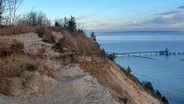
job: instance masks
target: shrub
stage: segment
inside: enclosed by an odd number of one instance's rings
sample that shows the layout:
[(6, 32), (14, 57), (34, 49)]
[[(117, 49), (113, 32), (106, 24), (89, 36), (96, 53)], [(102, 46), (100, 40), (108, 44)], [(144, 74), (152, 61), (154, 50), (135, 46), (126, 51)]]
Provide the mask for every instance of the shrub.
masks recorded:
[(106, 57), (112, 61), (115, 61), (116, 55), (115, 57), (115, 53), (108, 53), (103, 49), (105, 48), (100, 49), (100, 44), (96, 41), (96, 37), (94, 32), (92, 32), (90, 36), (92, 37), (90, 37), (97, 46), (101, 51), (102, 52), (102, 56)]
[(80, 33), (85, 34), (85, 33), (82, 29), (78, 29), (77, 32)]
[(14, 39), (0, 39), (0, 56), (6, 56), (11, 55), (11, 54), (20, 52), (24, 47), (24, 44)]
[(115, 53), (108, 53), (107, 52), (106, 57), (112, 61), (115, 61), (116, 55), (115, 57)]
[(90, 36), (91, 36), (91, 38), (95, 43), (96, 41), (96, 37), (94, 32), (92, 32)]
[(155, 91), (151, 83), (152, 82), (146, 81), (142, 81), (142, 86), (148, 90), (152, 92), (151, 93), (160, 99), (161, 99), (164, 104), (169, 104), (169, 103), (166, 97), (165, 96), (161, 96), (163, 95), (157, 90)]
[(56, 44), (52, 47), (55, 51), (59, 52), (63, 52), (63, 49), (65, 46), (64, 42), (61, 40), (59, 42), (55, 43)]
[(166, 97), (164, 96), (163, 95), (162, 100), (164, 104), (169, 104), (169, 103)]
[(143, 81), (142, 83), (143, 87), (144, 87), (152, 92), (154, 92), (155, 91), (153, 87), (151, 82), (149, 81)]
[(60, 27), (60, 24), (57, 22), (55, 22), (55, 26), (58, 27)]
[(129, 66), (126, 68), (126, 73), (127, 71), (130, 75), (132, 71), (130, 67)]
[(156, 89), (155, 93), (160, 99), (162, 96), (162, 94), (157, 90)]
[(39, 37), (43, 38), (43, 41), (49, 43), (55, 43), (55, 41), (52, 35), (52, 31), (48, 26), (44, 26), (40, 28), (35, 31), (35, 33), (37, 33)]
[(101, 49), (102, 55), (102, 56), (106, 57), (107, 55), (107, 54), (104, 48)]

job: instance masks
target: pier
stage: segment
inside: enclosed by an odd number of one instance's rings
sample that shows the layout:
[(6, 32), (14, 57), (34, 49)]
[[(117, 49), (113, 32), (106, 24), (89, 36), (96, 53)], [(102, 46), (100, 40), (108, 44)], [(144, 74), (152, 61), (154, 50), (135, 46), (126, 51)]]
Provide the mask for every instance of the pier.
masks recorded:
[(124, 57), (135, 56), (150, 56), (161, 55), (165, 56), (174, 55), (184, 55), (184, 52), (172, 52), (167, 49), (169, 48), (164, 49), (166, 50), (158, 51), (149, 51), (135, 52), (128, 52), (116, 53), (112, 53), (115, 54), (116, 57), (120, 56)]

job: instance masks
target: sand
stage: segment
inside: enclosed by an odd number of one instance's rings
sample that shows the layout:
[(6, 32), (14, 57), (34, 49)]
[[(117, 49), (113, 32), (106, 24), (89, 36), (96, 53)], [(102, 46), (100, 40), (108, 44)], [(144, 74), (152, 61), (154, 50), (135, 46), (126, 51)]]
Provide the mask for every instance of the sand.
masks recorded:
[[(44, 54), (48, 57), (43, 59), (35, 58), (35, 60), (27, 59), (25, 62), (41, 67), (39, 70), (33, 71), (26, 71), (22, 72), (20, 77), (13, 77), (8, 79), (12, 81), (12, 86), (10, 86), (12, 96), (7, 96), (0, 93), (0, 104), (75, 104), (119, 104), (114, 100), (113, 100), (107, 88), (103, 87), (98, 81), (97, 79), (93, 77), (90, 73), (85, 71), (79, 64), (75, 63), (62, 64), (62, 62), (53, 59), (52, 57), (57, 57), (58, 53), (50, 49), (53, 44), (44, 43), (38, 35), (34, 33), (28, 33), (26, 34), (17, 35), (11, 36), (4, 36), (0, 38), (4, 39), (14, 39), (18, 40), (24, 44), (24, 52), (30, 55), (39, 55), (44, 53), (39, 51), (41, 49), (45, 49)], [(51, 71), (43, 74), (43, 71), (48, 71), (43, 68), (45, 66)], [(22, 60), (22, 57), (15, 56), (15, 60)], [(16, 62), (12, 62), (15, 64)], [(49, 73), (51, 73), (50, 75), (49, 77)]]

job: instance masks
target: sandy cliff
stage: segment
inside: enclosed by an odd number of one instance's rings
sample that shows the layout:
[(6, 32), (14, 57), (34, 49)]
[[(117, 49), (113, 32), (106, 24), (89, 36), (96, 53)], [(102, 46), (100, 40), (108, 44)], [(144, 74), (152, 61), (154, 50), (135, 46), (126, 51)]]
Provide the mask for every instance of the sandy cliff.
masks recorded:
[[(71, 35), (72, 34), (66, 31), (55, 32), (51, 32), (51, 36), (44, 36), (41, 38), (35, 33), (30, 33), (18, 35), (8, 36), (1, 36), (0, 55), (0, 104), (75, 104), (119, 104), (160, 104), (159, 100), (153, 97), (145, 91), (139, 84), (132, 81), (118, 65), (103, 57), (101, 55), (95, 54), (97, 47), (92, 41), (83, 35), (79, 35), (75, 34)], [(42, 41), (44, 38), (49, 40), (50, 38), (56, 42), (59, 40), (63, 40), (64, 45), (62, 45), (62, 52), (57, 50), (53, 49), (53, 43), (48, 43)]]

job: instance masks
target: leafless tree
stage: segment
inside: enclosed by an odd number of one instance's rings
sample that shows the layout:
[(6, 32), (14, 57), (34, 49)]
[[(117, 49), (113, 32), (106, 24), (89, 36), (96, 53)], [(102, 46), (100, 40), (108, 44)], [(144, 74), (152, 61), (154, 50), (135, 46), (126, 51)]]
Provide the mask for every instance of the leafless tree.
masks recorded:
[(14, 25), (15, 22), (17, 18), (18, 17), (16, 13), (19, 7), (23, 1), (24, 0), (5, 0), (7, 4), (6, 7), (7, 15), (6, 19), (7, 17), (7, 21), (9, 25)]
[(7, 1), (5, 0), (0, 0), (0, 25), (4, 24), (3, 23), (4, 18), (5, 20), (4, 15), (6, 12)]
[(41, 12), (38, 12), (31, 10), (31, 12), (30, 12), (25, 15), (24, 14), (24, 19), (22, 20), (26, 21), (29, 26), (39, 26), (46, 25), (50, 25), (50, 21), (47, 17), (45, 13)]
[(37, 23), (39, 26), (44, 25), (50, 25), (50, 21), (47, 17), (45, 13), (39, 12), (38, 15), (37, 19)]
[(0, 0), (0, 26), (2, 23), (3, 15), (2, 17), (4, 10), (4, 6), (3, 8), (4, 3), (3, 5), (4, 1), (5, 0)]

